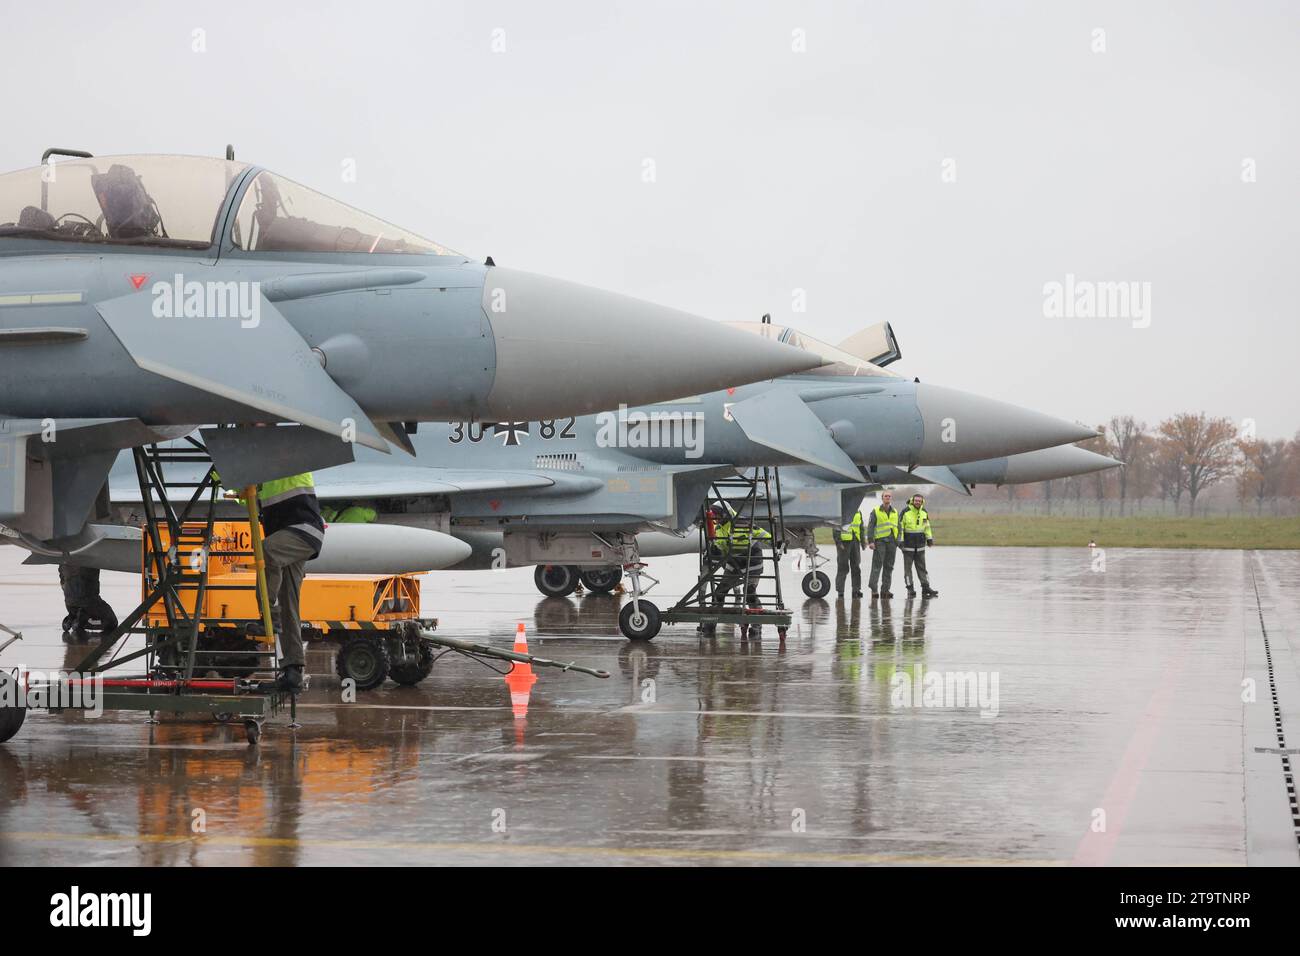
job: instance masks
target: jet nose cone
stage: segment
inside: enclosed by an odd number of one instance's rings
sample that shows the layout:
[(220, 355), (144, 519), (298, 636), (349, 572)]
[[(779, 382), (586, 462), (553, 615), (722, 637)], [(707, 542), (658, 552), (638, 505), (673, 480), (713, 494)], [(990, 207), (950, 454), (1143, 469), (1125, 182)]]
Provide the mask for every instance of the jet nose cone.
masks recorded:
[(1048, 448), (1009, 457), (1003, 481), (1007, 483), (1026, 483), (1051, 480), (1082, 475), (1122, 466), (1122, 462), (1075, 445), (1065, 445), (1060, 447)]
[(1073, 442), (1096, 436), (1095, 430), (1041, 413), (974, 394), (934, 385), (918, 384), (916, 388), (917, 404), (923, 422), (924, 436), (919, 464), (950, 464), (1011, 455)]
[(668, 400), (807, 370), (825, 364), (821, 356), (659, 305), (549, 277), (494, 266), (488, 270), (483, 291), (483, 307), (496, 346), (496, 372), (483, 417), (516, 420), (545, 419)]

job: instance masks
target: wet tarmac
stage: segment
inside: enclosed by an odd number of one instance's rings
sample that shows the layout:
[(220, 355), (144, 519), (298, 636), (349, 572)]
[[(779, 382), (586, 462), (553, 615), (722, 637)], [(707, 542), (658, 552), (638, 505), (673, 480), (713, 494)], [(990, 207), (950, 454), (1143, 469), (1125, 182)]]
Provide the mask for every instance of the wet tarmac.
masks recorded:
[[(1033, 864), (1287, 864), (1300, 862), (1285, 748), (1300, 747), (1300, 552), (1108, 551), (1102, 567), (1086, 549), (951, 549), (930, 552), (940, 598), (905, 600), (896, 577), (893, 602), (804, 600), (795, 572), (784, 579), (795, 620), (783, 648), (772, 631), (744, 644), (725, 628), (703, 642), (690, 626), (668, 627), (649, 645), (632, 646), (617, 633), (618, 596), (541, 599), (527, 570), (431, 574), (424, 579), (425, 611), (441, 618), (440, 632), (511, 646), (517, 620), (526, 623), (532, 653), (607, 669), (608, 681), (546, 669), (515, 686), (479, 663), (449, 655), (417, 688), (388, 685), (343, 704), (328, 650), (314, 649), (297, 732), (272, 719), (260, 746), (249, 747), (240, 728), (175, 716), (153, 726), (139, 713), (29, 715), (22, 732), (0, 748), (0, 864), (773, 864), (978, 863)], [(71, 666), (83, 652), (60, 642), (61, 597), (54, 568), (20, 567), (21, 551), (0, 547), (0, 622), (26, 634), (0, 661), (43, 670)], [(654, 561), (660, 604), (686, 591), (694, 558)], [(135, 579), (106, 572), (104, 594), (121, 614), (139, 600)]]

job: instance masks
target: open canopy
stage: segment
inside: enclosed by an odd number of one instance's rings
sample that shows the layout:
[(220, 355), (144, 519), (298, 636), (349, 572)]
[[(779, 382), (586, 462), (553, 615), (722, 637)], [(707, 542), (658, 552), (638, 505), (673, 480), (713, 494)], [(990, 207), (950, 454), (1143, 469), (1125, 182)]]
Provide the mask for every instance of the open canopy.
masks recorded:
[(818, 340), (792, 327), (759, 322), (727, 322), (730, 327), (757, 335), (819, 355), (830, 363), (801, 374), (820, 375), (900, 378), (898, 374), (871, 363), (838, 347)]
[[(248, 164), (207, 157), (156, 155), (126, 155), (67, 160), (0, 175), (0, 239), (6, 236), (104, 244), (206, 249), (219, 242), (220, 213), (231, 190), (236, 188)], [(451, 250), (272, 173), (260, 170), (245, 191), (232, 227), (232, 245), (247, 252), (288, 253), (292, 252), (432, 255), (457, 255)]]

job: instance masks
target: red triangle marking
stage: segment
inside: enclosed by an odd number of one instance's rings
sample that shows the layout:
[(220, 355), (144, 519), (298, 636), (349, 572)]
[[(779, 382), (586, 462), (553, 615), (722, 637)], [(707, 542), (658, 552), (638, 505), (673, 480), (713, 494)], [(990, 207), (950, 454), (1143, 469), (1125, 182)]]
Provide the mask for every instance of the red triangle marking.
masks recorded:
[(149, 278), (149, 274), (128, 274), (128, 279), (136, 290), (138, 291)]
[(489, 500), (488, 504), (494, 511), (498, 510), (501, 504), (501, 500)]

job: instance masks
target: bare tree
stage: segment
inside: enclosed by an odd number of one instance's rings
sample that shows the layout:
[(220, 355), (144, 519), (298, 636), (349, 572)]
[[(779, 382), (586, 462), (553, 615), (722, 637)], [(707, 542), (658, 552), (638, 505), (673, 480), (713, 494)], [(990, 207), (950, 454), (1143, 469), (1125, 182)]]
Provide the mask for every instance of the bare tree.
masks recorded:
[(1198, 414), (1182, 413), (1161, 423), (1159, 430), (1182, 461), (1181, 487), (1189, 493), (1189, 514), (1194, 516), (1196, 500), (1204, 490), (1233, 473), (1237, 456), (1235, 423), (1229, 418), (1211, 418), (1203, 412)]
[(1109, 425), (1109, 451), (1110, 456), (1123, 463), (1116, 477), (1119, 494), (1119, 515), (1123, 517), (1129, 488), (1129, 481), (1135, 465), (1143, 450), (1146, 427), (1145, 423), (1138, 423), (1132, 415), (1112, 416)]

